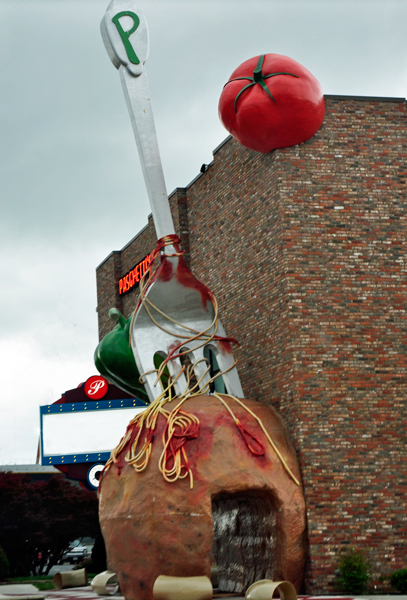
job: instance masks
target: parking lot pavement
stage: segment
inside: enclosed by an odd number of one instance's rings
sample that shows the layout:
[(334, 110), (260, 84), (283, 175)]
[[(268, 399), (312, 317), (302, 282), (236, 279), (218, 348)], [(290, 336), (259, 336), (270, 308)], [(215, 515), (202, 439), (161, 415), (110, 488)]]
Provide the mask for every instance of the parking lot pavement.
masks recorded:
[(66, 563), (62, 564), (53, 566), (50, 570), (49, 575), (54, 575), (59, 572), (65, 572), (73, 570), (73, 569), (75, 565), (69, 564), (70, 563)]
[[(38, 593), (44, 596), (48, 600), (100, 600), (104, 597), (99, 596), (93, 591), (91, 586), (83, 586), (75, 588), (68, 588), (57, 590), (49, 590)], [(312, 596), (299, 596), (297, 600), (407, 600), (407, 595), (395, 595), (375, 595), (353, 596), (328, 595)], [(34, 594), (30, 595), (12, 594), (8, 593), (4, 598), (8, 600), (22, 600), (23, 596), (25, 600), (33, 600), (37, 597)], [(227, 594), (218, 594), (215, 592), (213, 598), (227, 600), (245, 600), (244, 596)], [(112, 600), (124, 600), (123, 596), (119, 594), (114, 594)], [(115, 586), (113, 584), (110, 589), (114, 590)], [(0, 599), (3, 597), (0, 593)]]
[[(84, 586), (76, 588), (68, 588), (57, 590), (48, 590), (44, 592), (48, 600), (94, 600), (99, 599), (103, 597), (97, 595), (93, 590), (91, 586)], [(122, 600), (125, 598), (120, 595), (115, 595), (112, 597), (116, 600)]]
[[(44, 592), (48, 600), (94, 600), (104, 598), (95, 594), (90, 586), (85, 587), (69, 588), (58, 590), (52, 590)], [(353, 600), (355, 597), (345, 596), (299, 596), (297, 600)], [(222, 594), (215, 592), (213, 598), (227, 600), (245, 600), (245, 596), (224, 593)], [(392, 597), (390, 599), (386, 596), (386, 600), (396, 600), (396, 598), (400, 599), (407, 600), (407, 597)], [(124, 600), (123, 596), (114, 594), (114, 600)], [(377, 597), (363, 597), (363, 600), (373, 599), (377, 600)]]
[[(85, 587), (75, 588), (70, 588), (59, 590), (52, 590), (44, 592), (46, 595), (47, 600), (94, 600), (104, 598), (95, 594), (90, 586)], [(244, 596), (231, 595), (225, 594), (214, 594), (213, 598), (221, 598), (225, 600), (231, 599), (236, 600), (245, 600)], [(123, 596), (115, 594), (111, 597), (115, 600), (124, 600)]]
[[(48, 600), (93, 600), (107, 598), (105, 597), (97, 596), (93, 591), (90, 585), (85, 587), (70, 588), (59, 590), (52, 590), (44, 592)], [(311, 596), (298, 596), (298, 600), (407, 600), (407, 595), (395, 595), (374, 595), (352, 596), (329, 595)], [(225, 600), (245, 600), (245, 597), (240, 595), (220, 594), (215, 593), (213, 597)], [(124, 600), (123, 596), (114, 594), (113, 600)]]

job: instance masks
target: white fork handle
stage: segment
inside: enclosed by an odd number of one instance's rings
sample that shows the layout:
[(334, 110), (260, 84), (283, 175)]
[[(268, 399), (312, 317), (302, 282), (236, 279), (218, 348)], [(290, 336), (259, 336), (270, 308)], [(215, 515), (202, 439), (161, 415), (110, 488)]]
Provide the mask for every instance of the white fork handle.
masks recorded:
[(108, 54), (115, 67), (119, 69), (120, 76), (137, 146), (158, 239), (175, 233), (169, 205), (151, 105), (150, 92), (145, 67), (149, 49), (148, 28), (145, 17), (137, 8), (134, 0), (111, 0), (101, 23), (101, 34)]
[(122, 85), (136, 141), (144, 177), (158, 239), (175, 233), (166, 188), (160, 155), (154, 122), (147, 76), (145, 70), (138, 76), (131, 75), (123, 64), (119, 69)]

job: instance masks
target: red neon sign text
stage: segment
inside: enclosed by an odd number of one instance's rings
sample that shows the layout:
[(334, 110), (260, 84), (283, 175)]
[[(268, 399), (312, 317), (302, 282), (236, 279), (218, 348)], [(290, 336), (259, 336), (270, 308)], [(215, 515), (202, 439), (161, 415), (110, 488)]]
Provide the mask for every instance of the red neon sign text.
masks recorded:
[(151, 256), (147, 255), (143, 260), (138, 263), (138, 264), (119, 280), (119, 293), (120, 295), (124, 294), (129, 291), (137, 284), (143, 276), (147, 270), (151, 263)]

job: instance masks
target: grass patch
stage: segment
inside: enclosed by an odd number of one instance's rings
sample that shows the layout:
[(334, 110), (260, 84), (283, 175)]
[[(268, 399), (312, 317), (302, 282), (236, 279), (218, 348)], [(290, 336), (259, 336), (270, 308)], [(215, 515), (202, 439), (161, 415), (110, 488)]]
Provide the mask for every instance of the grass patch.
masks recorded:
[(36, 575), (36, 576), (22, 577), (18, 577), (10, 578), (7, 580), (13, 583), (21, 583), (25, 582), (28, 583), (32, 583), (35, 581), (53, 580), (53, 575), (40, 575), (42, 576)]
[(40, 591), (49, 590), (53, 590), (54, 588), (53, 582), (51, 578), (51, 580), (43, 579), (45, 580), (33, 580), (29, 582), (31, 583), (37, 587)]
[[(21, 583), (22, 584), (27, 583), (34, 585), (41, 591), (54, 589), (53, 582), (53, 576), (49, 575), (47, 576), (42, 576), (20, 577), (10, 578), (3, 582), (9, 584), (17, 584)], [(0, 594), (1, 592), (1, 585), (0, 587)]]
[[(21, 577), (9, 578), (1, 583), (7, 584), (29, 583), (36, 586), (40, 591), (49, 590), (54, 590), (53, 579), (54, 575), (45, 575), (41, 576), (37, 575), (36, 576), (26, 577)], [(88, 573), (88, 583), (90, 586), (90, 583), (97, 573)], [(1, 593), (1, 584), (0, 585), (0, 595)]]

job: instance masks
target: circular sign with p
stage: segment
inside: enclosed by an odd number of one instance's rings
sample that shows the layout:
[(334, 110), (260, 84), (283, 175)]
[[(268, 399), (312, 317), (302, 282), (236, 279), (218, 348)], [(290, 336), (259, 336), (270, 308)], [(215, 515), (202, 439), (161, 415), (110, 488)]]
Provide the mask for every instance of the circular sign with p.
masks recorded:
[(95, 375), (97, 376), (92, 376), (87, 379), (84, 385), (84, 390), (87, 396), (92, 400), (98, 400), (104, 397), (108, 390), (108, 383), (106, 379), (99, 375)]

